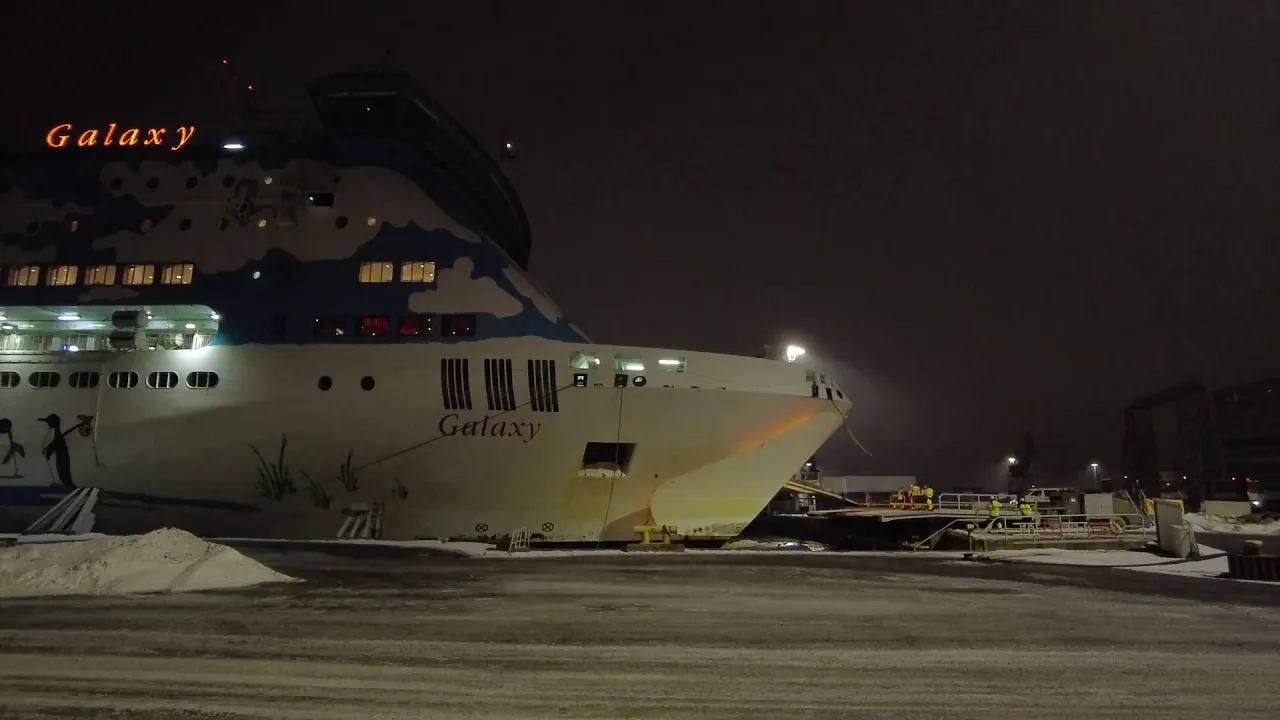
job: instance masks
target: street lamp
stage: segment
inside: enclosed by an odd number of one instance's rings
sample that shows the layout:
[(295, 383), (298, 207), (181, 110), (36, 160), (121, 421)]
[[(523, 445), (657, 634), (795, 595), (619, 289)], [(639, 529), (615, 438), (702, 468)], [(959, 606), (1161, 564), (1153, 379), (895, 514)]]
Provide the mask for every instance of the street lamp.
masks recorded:
[(787, 362), (793, 363), (800, 357), (806, 354), (805, 348), (795, 345), (788, 345), (785, 350), (785, 357)]
[(1098, 474), (1099, 462), (1092, 462), (1090, 465), (1093, 477), (1094, 485), (1095, 490), (1099, 487), (1098, 478)]
[(1006, 460), (1009, 465), (1013, 465), (1017, 464), (1018, 460), (1016, 456), (1011, 456), (1006, 457)]

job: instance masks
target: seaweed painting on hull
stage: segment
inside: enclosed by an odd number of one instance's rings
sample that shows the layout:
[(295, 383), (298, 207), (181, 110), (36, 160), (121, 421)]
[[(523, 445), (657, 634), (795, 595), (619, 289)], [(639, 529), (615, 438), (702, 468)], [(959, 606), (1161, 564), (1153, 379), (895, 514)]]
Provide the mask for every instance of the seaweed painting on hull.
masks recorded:
[(248, 445), (258, 460), (258, 477), (255, 484), (259, 496), (268, 499), (279, 501), (296, 492), (296, 488), (286, 461), (286, 452), (288, 443), (287, 434), (282, 433), (277, 459), (274, 463), (269, 463), (254, 444)]

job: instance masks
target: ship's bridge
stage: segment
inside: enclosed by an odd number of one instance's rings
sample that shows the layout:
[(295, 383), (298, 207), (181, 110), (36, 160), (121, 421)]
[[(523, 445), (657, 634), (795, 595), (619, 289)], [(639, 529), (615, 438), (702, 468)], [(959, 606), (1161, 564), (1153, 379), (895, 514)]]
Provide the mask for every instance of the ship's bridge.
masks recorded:
[[(308, 90), (320, 121), (340, 152), (345, 151), (367, 158), (372, 152), (423, 186), (438, 204), (500, 246), (520, 268), (527, 270), (531, 246), (529, 223), (516, 193), (493, 158), (432, 97), (401, 73), (361, 73), (336, 74), (313, 83)], [(419, 157), (404, 158), (406, 148)]]

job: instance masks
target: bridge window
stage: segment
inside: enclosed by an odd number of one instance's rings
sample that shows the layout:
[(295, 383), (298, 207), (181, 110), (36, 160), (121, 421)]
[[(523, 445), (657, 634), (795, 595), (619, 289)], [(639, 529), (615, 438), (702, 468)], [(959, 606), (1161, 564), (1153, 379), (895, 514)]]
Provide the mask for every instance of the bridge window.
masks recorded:
[(84, 282), (85, 286), (95, 285), (114, 285), (116, 276), (116, 265), (100, 265), (87, 267)]
[(402, 316), (399, 321), (398, 335), (403, 336), (431, 336), (432, 326), (431, 316), (426, 314), (413, 314)]
[(435, 280), (435, 262), (404, 262), (401, 266), (401, 282), (428, 283), (433, 283)]
[(181, 263), (167, 265), (163, 267), (161, 282), (167, 285), (187, 285), (192, 284), (194, 268), (192, 263)]
[(75, 285), (78, 275), (78, 267), (73, 265), (62, 265), (50, 267), (46, 277), (47, 284), (51, 286), (62, 286)]
[(157, 389), (172, 389), (178, 386), (178, 375), (173, 372), (152, 372), (147, 375), (146, 383), (148, 388)]
[(442, 335), (445, 337), (469, 337), (476, 335), (476, 316), (473, 314), (448, 314), (442, 316)]
[(359, 281), (362, 283), (377, 283), (392, 282), (394, 279), (394, 264), (391, 262), (366, 262), (361, 264), (360, 269)]
[(10, 269), (7, 280), (8, 286), (33, 286), (38, 284), (40, 273), (40, 266), (21, 266)]
[(386, 336), (389, 332), (389, 321), (387, 316), (364, 316), (359, 318), (357, 331), (360, 336), (371, 337)]
[(154, 283), (155, 266), (148, 264), (133, 264), (124, 266), (124, 274), (123, 285), (149, 285)]

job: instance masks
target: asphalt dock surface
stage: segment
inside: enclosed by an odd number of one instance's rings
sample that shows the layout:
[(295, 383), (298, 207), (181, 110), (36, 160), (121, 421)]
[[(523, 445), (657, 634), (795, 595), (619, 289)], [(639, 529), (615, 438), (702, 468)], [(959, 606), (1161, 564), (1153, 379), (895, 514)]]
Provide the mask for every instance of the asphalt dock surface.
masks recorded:
[(1280, 666), (1280, 587), (1118, 570), (859, 555), (688, 553), (661, 557), (629, 555), (465, 559), (380, 547), (344, 547), (328, 549), (244, 549), (245, 554), (307, 582), (236, 591), (160, 596), (0, 600), (0, 718), (261, 718), (306, 720), (596, 718), (785, 718), (1177, 719), (1280, 718), (1273, 677)]

